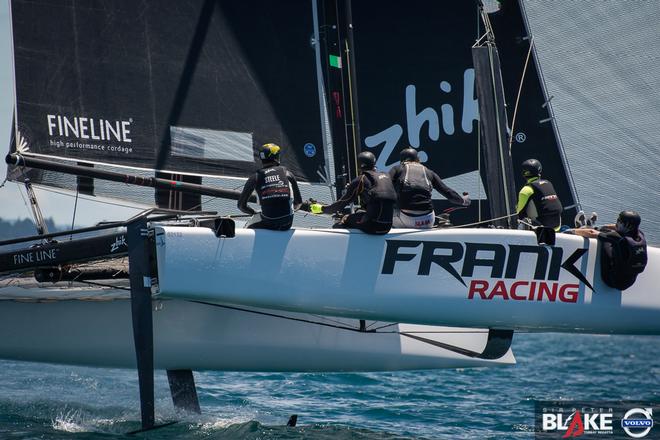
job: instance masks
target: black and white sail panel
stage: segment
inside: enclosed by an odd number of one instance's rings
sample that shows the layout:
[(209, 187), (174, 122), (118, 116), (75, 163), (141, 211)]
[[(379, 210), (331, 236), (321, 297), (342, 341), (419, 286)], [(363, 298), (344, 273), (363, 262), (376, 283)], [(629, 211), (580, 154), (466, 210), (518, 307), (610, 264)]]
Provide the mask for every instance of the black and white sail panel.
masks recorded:
[(311, 2), (303, 0), (288, 2), (270, 2), (263, 0), (220, 2), (203, 0), (146, 2), (93, 0), (82, 2), (59, 1), (39, 2), (13, 0), (12, 10), (17, 106), (17, 128), (27, 152), (87, 163), (212, 176), (244, 176), (255, 168), (255, 148), (269, 141), (283, 146), (282, 161), (302, 181), (319, 182), (324, 160), (314, 49), (310, 41), (314, 31)]

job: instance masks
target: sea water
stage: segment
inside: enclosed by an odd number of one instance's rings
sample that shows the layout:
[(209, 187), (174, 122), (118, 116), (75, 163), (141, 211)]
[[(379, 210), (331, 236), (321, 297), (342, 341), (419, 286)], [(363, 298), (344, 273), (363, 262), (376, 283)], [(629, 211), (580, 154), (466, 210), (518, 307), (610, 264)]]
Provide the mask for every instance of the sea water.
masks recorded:
[[(308, 374), (195, 372), (195, 377), (203, 415), (178, 414), (172, 406), (165, 371), (156, 372), (156, 414), (159, 422), (178, 420), (177, 424), (139, 436), (151, 439), (379, 439), (532, 439), (534, 435), (534, 404), (535, 400), (660, 401), (660, 336), (606, 336), (555, 334), (516, 334), (512, 345), (519, 364), (513, 367), (377, 373)], [(136, 372), (131, 370), (88, 368), (0, 360), (0, 439), (126, 439), (126, 433), (139, 428), (139, 404)], [(285, 426), (291, 414), (298, 414), (298, 427), (291, 428)], [(659, 428), (645, 438), (659, 438)]]

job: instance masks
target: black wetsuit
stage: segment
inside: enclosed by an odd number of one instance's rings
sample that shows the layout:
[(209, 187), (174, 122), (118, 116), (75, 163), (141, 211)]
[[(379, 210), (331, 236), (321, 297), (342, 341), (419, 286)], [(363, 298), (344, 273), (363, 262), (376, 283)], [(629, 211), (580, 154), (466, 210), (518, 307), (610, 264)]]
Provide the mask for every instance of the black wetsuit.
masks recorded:
[(389, 175), (373, 170), (363, 170), (362, 174), (350, 183), (345, 194), (334, 203), (323, 207), (323, 213), (331, 214), (342, 209), (350, 203), (360, 203), (363, 210), (356, 212), (345, 217), (342, 222), (338, 223), (333, 227), (344, 228), (355, 228), (371, 234), (385, 234), (392, 228), (393, 208), (396, 198), (396, 194)]
[(256, 190), (261, 208), (261, 218), (258, 222), (250, 224), (248, 228), (259, 228), (277, 230), (290, 230), (293, 220), (293, 205), (301, 204), (302, 200), (296, 179), (285, 167), (275, 164), (270, 164), (259, 170), (249, 177), (238, 201), (238, 207), (242, 212), (252, 215), (257, 213), (247, 204), (252, 192)]
[(465, 205), (464, 199), (458, 193), (447, 186), (444, 183), (437, 174), (420, 163), (416, 162), (404, 162), (403, 164), (392, 167), (389, 172), (391, 178), (397, 193), (399, 209), (406, 214), (419, 215), (428, 214), (433, 210), (432, 193), (432, 189), (436, 190), (445, 197), (452, 203), (459, 205)]
[(637, 276), (645, 269), (647, 262), (647, 245), (644, 235), (640, 230), (632, 237), (627, 235), (623, 236), (615, 231), (603, 231), (598, 236), (602, 246), (601, 257), (601, 274), (604, 282), (609, 286), (619, 290), (624, 290), (632, 286), (636, 280)]
[(558, 231), (561, 225), (561, 215), (563, 211), (562, 205), (551, 182), (545, 179), (535, 177), (528, 180), (526, 185), (520, 191), (517, 209), (518, 215), (520, 219), (528, 217), (532, 220), (534, 224), (552, 228)]

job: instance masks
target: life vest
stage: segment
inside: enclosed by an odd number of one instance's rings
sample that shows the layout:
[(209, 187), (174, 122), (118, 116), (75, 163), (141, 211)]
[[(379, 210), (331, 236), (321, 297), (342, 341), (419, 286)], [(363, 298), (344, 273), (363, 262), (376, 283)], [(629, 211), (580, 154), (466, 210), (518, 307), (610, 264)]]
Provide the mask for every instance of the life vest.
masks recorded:
[(554, 227), (558, 226), (561, 220), (560, 216), (563, 211), (562, 205), (551, 182), (544, 179), (539, 179), (528, 184), (533, 188), (534, 192), (531, 198), (536, 208), (537, 212), (536, 220), (545, 226)]
[[(613, 242), (606, 241), (603, 245), (603, 252), (601, 256), (602, 262), (601, 266), (602, 276), (605, 283), (611, 287), (621, 290), (625, 290), (634, 284), (638, 275), (643, 272), (648, 262), (647, 245), (644, 235), (640, 230), (637, 235), (638, 240), (632, 237), (626, 235)], [(607, 246), (611, 246), (611, 258), (606, 250)]]
[(281, 218), (287, 216), (293, 215), (293, 203), (286, 168), (282, 166), (274, 166), (261, 169), (257, 171), (256, 190), (262, 210), (262, 217), (273, 219)]
[(417, 209), (421, 205), (428, 205), (429, 210), (433, 208), (431, 200), (432, 196), (432, 185), (428, 178), (425, 165), (415, 162), (404, 162), (402, 165), (401, 175), (397, 182), (398, 194), (398, 202), (400, 209)]
[(391, 180), (390, 176), (386, 173), (379, 172), (374, 170), (362, 171), (369, 184), (365, 184), (364, 190), (360, 195), (362, 199), (363, 205), (366, 205), (375, 202), (395, 202), (397, 199), (397, 195)]

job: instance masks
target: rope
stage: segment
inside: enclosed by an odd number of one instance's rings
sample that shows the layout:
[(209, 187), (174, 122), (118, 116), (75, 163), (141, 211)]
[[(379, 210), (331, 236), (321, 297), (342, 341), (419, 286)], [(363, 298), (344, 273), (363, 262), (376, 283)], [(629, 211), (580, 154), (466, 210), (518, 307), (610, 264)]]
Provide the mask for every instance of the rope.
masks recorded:
[(511, 214), (495, 218), (485, 220), (478, 222), (468, 224), (453, 226), (449, 227), (451, 228), (463, 228), (476, 225), (493, 222), (498, 220), (510, 218), (518, 215), (517, 213), (515, 214)]
[[(193, 300), (189, 300), (189, 302), (212, 306), (222, 308), (250, 313), (278, 318), (300, 322), (315, 324), (323, 326), (361, 333), (363, 333), (358, 328), (336, 325), (325, 323), (299, 318), (295, 318), (287, 316), (277, 314), (258, 311), (246, 309), (238, 307), (231, 306), (212, 303), (203, 301)], [(381, 332), (384, 333), (399, 333), (392, 330), (392, 332)]]

